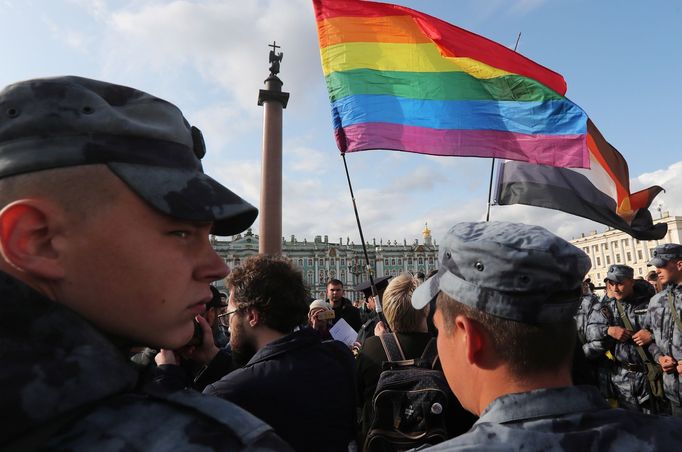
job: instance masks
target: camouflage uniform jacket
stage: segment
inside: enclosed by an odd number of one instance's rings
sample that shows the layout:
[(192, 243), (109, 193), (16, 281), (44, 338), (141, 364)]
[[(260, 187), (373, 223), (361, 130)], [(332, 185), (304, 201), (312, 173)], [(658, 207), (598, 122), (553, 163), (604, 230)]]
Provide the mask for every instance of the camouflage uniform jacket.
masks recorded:
[[(616, 300), (612, 298), (604, 298), (595, 308), (590, 317), (588, 324), (587, 339), (589, 343), (600, 342), (591, 345), (592, 349), (602, 353), (609, 349), (617, 362), (622, 363), (642, 364), (633, 341), (629, 340), (625, 342), (617, 341), (608, 335), (608, 327), (613, 326), (626, 327), (616, 305)], [(636, 332), (642, 329), (649, 329), (647, 318), (647, 309), (650, 300), (646, 297), (631, 297), (620, 302), (624, 310)]]
[(586, 331), (589, 317), (594, 307), (598, 302), (599, 300), (597, 296), (593, 294), (588, 294), (581, 297), (581, 302), (575, 317), (578, 335), (582, 345), (586, 342)]
[(0, 356), (3, 362), (0, 377), (0, 405), (5, 415), (0, 426), (0, 449), (29, 450), (40, 447), (49, 450), (134, 450), (157, 451), (184, 450), (291, 450), (266, 424), (231, 403), (191, 391), (180, 391), (167, 395), (135, 391), (138, 375), (133, 366), (119, 349), (81, 317), (58, 303), (53, 302), (29, 287), (0, 271)]
[(601, 300), (593, 304), (589, 314), (586, 320), (585, 331), (585, 342), (583, 345), (583, 350), (586, 357), (593, 360), (597, 360), (603, 357), (605, 352), (610, 349), (611, 341), (607, 334), (608, 328), (614, 321), (612, 312), (609, 306), (609, 299), (605, 295)]
[(495, 399), (483, 412), (470, 431), (462, 435), (427, 449), (428, 451), (483, 450), (518, 451), (530, 452), (536, 451), (591, 450), (595, 451), (616, 450), (620, 452), (637, 451), (666, 451), (677, 450), (682, 441), (682, 419), (647, 415), (642, 413), (610, 408), (596, 388), (588, 385), (535, 390), (522, 393), (508, 394)]
[[(682, 360), (682, 332), (678, 329), (670, 312), (668, 300), (668, 294), (673, 294), (673, 303), (678, 313), (682, 317), (682, 284), (675, 287), (669, 287), (654, 296), (651, 300), (648, 311), (648, 318), (654, 337), (654, 342), (649, 345), (649, 351), (657, 363), (659, 358), (664, 355), (671, 356), (677, 360)], [(680, 376), (676, 373), (668, 374), (664, 372), (663, 377), (664, 388), (667, 398), (677, 405), (682, 405), (682, 391), (680, 385)]]
[[(620, 342), (609, 336), (607, 331), (610, 326), (626, 327), (617, 307), (615, 298), (604, 297), (592, 313), (588, 322), (587, 343), (593, 355), (610, 351), (614, 358), (616, 366), (610, 367), (611, 380), (617, 396), (621, 404), (633, 408), (645, 402), (649, 398), (647, 382), (644, 364), (637, 351), (636, 344), (630, 339), (624, 342)], [(647, 294), (635, 292), (632, 296), (620, 302), (635, 331), (643, 329), (649, 329), (647, 321), (647, 311), (649, 299)]]

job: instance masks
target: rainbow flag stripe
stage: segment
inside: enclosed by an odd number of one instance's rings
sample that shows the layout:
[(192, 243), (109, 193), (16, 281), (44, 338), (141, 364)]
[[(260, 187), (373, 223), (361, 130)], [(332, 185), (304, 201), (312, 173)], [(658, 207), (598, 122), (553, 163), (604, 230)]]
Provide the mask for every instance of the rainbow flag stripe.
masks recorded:
[(373, 149), (388, 149), (436, 155), (494, 157), (562, 167), (590, 167), (586, 134), (587, 117), (583, 110), (565, 97), (566, 85), (562, 76), (499, 44), (430, 16), (401, 6), (360, 0), (313, 0), (316, 16), (322, 64), (330, 99), (336, 139), (341, 153)]

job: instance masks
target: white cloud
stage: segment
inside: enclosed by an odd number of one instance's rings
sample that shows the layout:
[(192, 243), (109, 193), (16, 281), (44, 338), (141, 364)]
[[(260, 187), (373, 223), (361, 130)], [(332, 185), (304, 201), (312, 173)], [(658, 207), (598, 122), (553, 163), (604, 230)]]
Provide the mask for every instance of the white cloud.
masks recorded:
[(251, 203), (257, 206), (260, 196), (260, 167), (258, 162), (254, 161), (232, 161), (234, 162), (225, 163), (211, 166), (206, 172), (212, 177), (217, 180), (237, 194)]
[(135, 4), (130, 8), (114, 11), (108, 21), (111, 33), (109, 63), (115, 66), (116, 62), (125, 61), (129, 69), (171, 71), (190, 63), (205, 79), (222, 87), (231, 94), (242, 109), (252, 109), (259, 89), (263, 88), (263, 81), (268, 75), (268, 43), (277, 40), (285, 55), (282, 65), (282, 76), (286, 83), (285, 88), (296, 89), (300, 102), (313, 78), (321, 84), (321, 76), (311, 3), (306, 0), (292, 0), (287, 2), (265, 1), (214, 1), (196, 2), (177, 0), (172, 2)]
[(316, 173), (324, 171), (329, 166), (330, 162), (328, 153), (319, 151), (306, 147), (294, 147), (293, 149), (285, 150), (287, 160), (290, 160), (290, 165), (292, 170), (301, 172)]
[(652, 213), (657, 217), (656, 209), (660, 206), (663, 211), (667, 211), (672, 215), (682, 215), (682, 161), (671, 164), (668, 168), (652, 172), (643, 174), (637, 177), (631, 182), (633, 191), (639, 190), (649, 186), (656, 185), (663, 187), (666, 191), (658, 195), (654, 200), (651, 207)]
[(439, 169), (432, 166), (427, 166), (423, 165), (416, 168), (407, 174), (401, 175), (390, 183), (388, 190), (406, 193), (417, 191), (429, 191), (433, 189), (436, 184), (442, 183), (446, 179), (446, 175)]
[(253, 131), (262, 130), (262, 121), (260, 111), (255, 109), (249, 113), (239, 111), (229, 104), (223, 103), (218, 103), (186, 115), (192, 124), (194, 124), (201, 129), (206, 141), (208, 149), (216, 149), (223, 148), (228, 144), (235, 141), (242, 135), (255, 132)]
[(46, 16), (42, 16), (41, 20), (49, 31), (53, 39), (63, 42), (70, 48), (81, 51), (86, 51), (88, 46), (88, 39), (87, 35), (66, 26), (60, 26), (57, 22)]
[(103, 19), (108, 15), (109, 11), (106, 0), (67, 0), (67, 2), (72, 4), (84, 10), (95, 19)]

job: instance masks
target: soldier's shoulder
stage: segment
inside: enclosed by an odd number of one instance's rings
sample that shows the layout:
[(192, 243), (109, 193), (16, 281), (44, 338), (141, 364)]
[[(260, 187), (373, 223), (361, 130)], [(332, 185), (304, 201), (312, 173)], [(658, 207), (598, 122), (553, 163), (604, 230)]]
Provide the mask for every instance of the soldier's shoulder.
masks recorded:
[(280, 439), (268, 425), (249, 413), (228, 401), (186, 390), (167, 395), (154, 395), (133, 393), (120, 395), (104, 401), (77, 419), (71, 426), (52, 438), (51, 443), (58, 448), (66, 447), (84, 450), (111, 449), (120, 447), (124, 449), (152, 451), (181, 450), (290, 450), (289, 446)]
[(594, 322), (600, 319), (607, 320), (611, 319), (613, 316), (612, 307), (608, 300), (603, 299), (596, 302), (593, 306), (589, 316), (590, 320)]
[(666, 290), (663, 290), (651, 297), (649, 304), (649, 306), (656, 305), (660, 305), (667, 299), (669, 291), (669, 289), (664, 289)]

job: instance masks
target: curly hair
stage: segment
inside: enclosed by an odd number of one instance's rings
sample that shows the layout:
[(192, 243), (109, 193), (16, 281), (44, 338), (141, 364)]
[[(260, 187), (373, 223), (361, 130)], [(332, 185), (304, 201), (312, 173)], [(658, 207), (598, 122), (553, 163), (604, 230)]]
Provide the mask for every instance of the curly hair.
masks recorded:
[(277, 331), (284, 333), (289, 333), (297, 326), (307, 322), (309, 292), (304, 283), (302, 273), (287, 258), (261, 255), (257, 255), (246, 259), (241, 266), (234, 269), (227, 277), (227, 284), (230, 289), (237, 308), (241, 310), (252, 307), (258, 310), (265, 325)]

